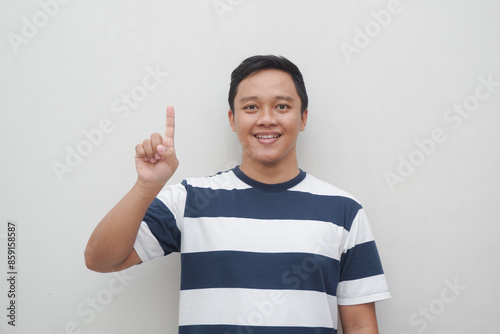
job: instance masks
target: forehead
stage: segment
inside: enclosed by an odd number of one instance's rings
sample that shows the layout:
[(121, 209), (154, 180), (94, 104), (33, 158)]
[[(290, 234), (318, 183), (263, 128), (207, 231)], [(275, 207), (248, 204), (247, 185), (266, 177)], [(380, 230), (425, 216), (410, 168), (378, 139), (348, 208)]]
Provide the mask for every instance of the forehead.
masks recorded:
[(295, 98), (299, 97), (293, 80), (290, 74), (281, 70), (271, 69), (258, 71), (251, 74), (239, 83), (236, 98), (237, 100), (248, 95), (263, 97), (281, 95), (285, 94)]

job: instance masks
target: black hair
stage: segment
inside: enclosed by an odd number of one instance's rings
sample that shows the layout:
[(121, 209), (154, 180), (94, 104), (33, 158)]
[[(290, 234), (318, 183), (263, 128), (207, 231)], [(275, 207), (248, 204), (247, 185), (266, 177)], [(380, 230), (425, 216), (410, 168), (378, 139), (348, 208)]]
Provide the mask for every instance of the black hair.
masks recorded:
[(240, 82), (255, 72), (267, 69), (274, 69), (283, 71), (291, 75), (298, 94), (301, 100), (301, 114), (307, 109), (308, 103), (308, 98), (302, 74), (297, 66), (283, 56), (267, 55), (257, 55), (245, 59), (232, 73), (228, 100), (230, 108), (234, 114), (234, 102)]

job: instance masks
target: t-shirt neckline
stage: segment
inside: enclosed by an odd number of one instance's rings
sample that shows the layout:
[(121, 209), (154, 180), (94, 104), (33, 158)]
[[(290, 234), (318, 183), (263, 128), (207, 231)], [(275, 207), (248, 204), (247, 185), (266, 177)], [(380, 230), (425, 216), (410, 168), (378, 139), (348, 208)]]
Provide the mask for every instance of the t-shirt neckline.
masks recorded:
[(239, 166), (234, 167), (233, 171), (236, 176), (242, 181), (247, 184), (257, 189), (268, 192), (276, 192), (288, 190), (303, 181), (306, 176), (306, 172), (300, 169), (299, 170), (299, 174), (295, 177), (287, 181), (281, 183), (273, 184), (262, 183), (251, 178), (242, 172)]

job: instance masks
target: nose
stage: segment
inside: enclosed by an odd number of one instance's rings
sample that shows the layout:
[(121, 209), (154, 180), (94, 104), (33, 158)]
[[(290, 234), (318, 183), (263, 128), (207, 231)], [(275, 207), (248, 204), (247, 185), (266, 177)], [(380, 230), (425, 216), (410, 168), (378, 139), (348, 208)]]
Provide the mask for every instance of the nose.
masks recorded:
[(278, 121), (275, 113), (272, 107), (263, 107), (265, 108), (261, 108), (257, 122), (257, 125), (262, 126), (274, 126), (278, 124)]

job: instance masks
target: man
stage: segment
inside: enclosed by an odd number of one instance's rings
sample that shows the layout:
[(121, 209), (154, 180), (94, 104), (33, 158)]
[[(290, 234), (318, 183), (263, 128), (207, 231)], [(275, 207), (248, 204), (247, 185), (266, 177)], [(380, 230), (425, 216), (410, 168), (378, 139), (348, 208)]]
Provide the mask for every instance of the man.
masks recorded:
[(254, 56), (243, 61), (232, 73), (229, 97), (229, 123), (242, 145), (242, 165), (210, 177), (185, 179), (181, 184), (164, 186), (178, 167), (174, 146), (174, 108), (168, 106), (165, 136), (156, 133), (136, 147), (137, 181), (128, 194), (104, 217), (91, 236), (85, 254), (87, 267), (98, 272), (117, 271), (172, 252), (180, 252), (182, 265), (179, 325), (179, 334), (204, 333), (251, 333), (282, 334), (336, 333), (339, 313), (344, 333), (378, 333), (374, 302), (390, 297), (380, 261), (367, 218), (360, 204), (349, 194), (300, 170), (297, 163), (296, 144), (299, 133), (305, 129), (308, 114), (306, 89), (299, 69), (285, 58), (274, 56)]

